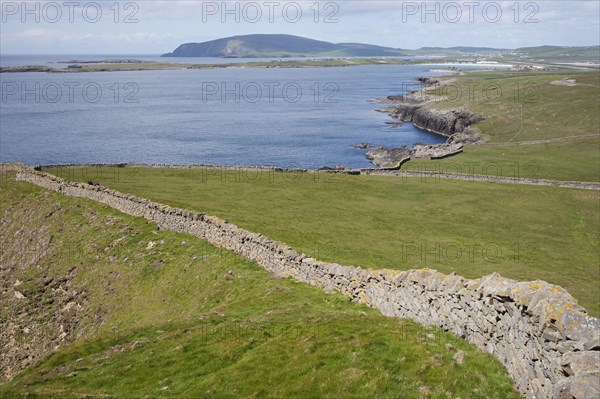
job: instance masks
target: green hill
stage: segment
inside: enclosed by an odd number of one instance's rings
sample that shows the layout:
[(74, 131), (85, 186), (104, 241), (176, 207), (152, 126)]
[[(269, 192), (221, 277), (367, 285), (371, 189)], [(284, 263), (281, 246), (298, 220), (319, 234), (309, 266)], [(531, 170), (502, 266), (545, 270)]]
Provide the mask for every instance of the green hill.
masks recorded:
[(574, 58), (600, 61), (600, 46), (539, 46), (537, 47), (525, 47), (516, 49), (517, 52), (522, 53), (530, 57), (537, 58), (562, 59), (572, 59)]
[(229, 37), (201, 43), (184, 43), (171, 53), (162, 55), (166, 57), (274, 57), (297, 56), (397, 56), (403, 55), (400, 50), (387, 47), (355, 43), (344, 43), (336, 44), (292, 35), (278, 34), (254, 34)]
[(437, 56), (442, 57), (477, 57), (483, 55), (505, 56), (509, 59), (519, 59), (525, 57), (538, 59), (542, 58), (566, 60), (599, 60), (599, 46), (577, 47), (544, 46), (520, 48), (515, 50), (486, 47), (478, 47), (458, 46), (446, 48), (440, 47), (423, 47), (419, 49), (411, 50), (360, 43), (334, 43), (285, 34), (253, 34), (228, 37), (200, 43), (186, 43), (181, 45), (172, 52), (163, 55), (163, 57), (216, 57), (239, 58), (276, 57), (305, 57), (309, 56), (334, 57), (385, 57), (404, 56), (427, 57)]
[(368, 307), (350, 303), (340, 295), (323, 293), (320, 289), (284, 279), (274, 279), (256, 264), (191, 236), (164, 231), (140, 218), (130, 217), (100, 204), (44, 191), (32, 185), (13, 181), (13, 177), (6, 173), (0, 174), (0, 245), (2, 306), (0, 310), (0, 369), (10, 377), (21, 369), (27, 369), (0, 386), (0, 398), (312, 398), (419, 398), (423, 397), (518, 398), (501, 363), (457, 337), (404, 320), (387, 318)]

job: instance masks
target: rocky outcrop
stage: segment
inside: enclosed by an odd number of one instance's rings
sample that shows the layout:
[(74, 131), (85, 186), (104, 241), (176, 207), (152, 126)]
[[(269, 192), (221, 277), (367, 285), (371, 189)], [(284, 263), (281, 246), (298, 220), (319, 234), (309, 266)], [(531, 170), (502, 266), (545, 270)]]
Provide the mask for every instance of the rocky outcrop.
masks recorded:
[(433, 86), (439, 83), (440, 82), (439, 79), (435, 78), (427, 77), (420, 77), (415, 80), (424, 86), (427, 87)]
[(411, 159), (439, 159), (454, 155), (462, 152), (463, 144), (455, 144), (447, 143), (445, 144), (430, 145), (420, 144), (415, 144), (411, 149), (405, 146), (397, 148), (390, 148), (383, 146), (375, 148), (366, 153), (366, 158), (370, 160), (374, 165), (384, 169), (398, 169), (406, 162)]
[(146, 218), (164, 229), (192, 234), (213, 244), (236, 252), (256, 262), (277, 277), (287, 277), (348, 296), (353, 301), (366, 304), (391, 317), (409, 318), (423, 324), (436, 326), (462, 337), (500, 360), (513, 378), (518, 389), (529, 398), (597, 398), (600, 367), (596, 361), (600, 348), (600, 320), (589, 316), (563, 288), (542, 281), (518, 282), (495, 274), (472, 280), (453, 274), (447, 275), (428, 269), (401, 271), (384, 269), (374, 270), (323, 262), (298, 253), (286, 244), (272, 240), (260, 234), (249, 232), (223, 220), (201, 213), (172, 207), (98, 186), (67, 182), (57, 177), (32, 170), (17, 171), (17, 178), (66, 195), (91, 199), (106, 204), (127, 214)]
[(463, 133), (467, 127), (483, 120), (483, 116), (474, 114), (461, 108), (442, 110), (436, 109), (427, 104), (402, 103), (390, 109), (390, 116), (406, 121), (410, 121), (418, 128), (450, 137), (458, 133)]
[(485, 119), (484, 115), (477, 115), (463, 108), (443, 109), (437, 109), (432, 105), (439, 101), (442, 97), (429, 94), (425, 89), (445, 84), (434, 78), (417, 78), (416, 80), (422, 85), (422, 89), (410, 92), (406, 96), (398, 95), (390, 96), (378, 102), (393, 105), (379, 110), (402, 122), (408, 121), (413, 123), (415, 127), (447, 137), (446, 143), (433, 145), (415, 144), (412, 149), (408, 150), (409, 154), (405, 154), (405, 148), (391, 148), (381, 147), (367, 153), (367, 158), (371, 160), (374, 165), (387, 168), (398, 167), (410, 159), (440, 159), (460, 153), (464, 145), (476, 144), (482, 142), (482, 138), (472, 125)]
[(378, 102), (393, 105), (378, 111), (387, 113), (392, 117), (404, 121), (410, 121), (418, 128), (448, 137), (452, 144), (471, 144), (483, 141), (477, 131), (469, 126), (486, 119), (483, 115), (475, 114), (461, 107), (449, 109), (437, 109), (434, 104), (446, 98), (427, 93), (427, 89), (449, 83), (441, 82), (436, 79), (428, 78), (418, 78), (417, 81), (422, 85), (422, 89), (410, 92), (405, 95), (390, 96)]
[(372, 144), (367, 142), (362, 142), (364, 143), (353, 145), (352, 144), (352, 148), (359, 149), (368, 149), (373, 147), (373, 145)]
[(397, 168), (407, 161), (411, 159), (411, 150), (405, 146), (397, 148), (390, 148), (383, 146), (381, 146), (367, 152), (365, 156), (375, 165), (382, 168)]
[(445, 143), (447, 144), (433, 145), (415, 144), (411, 151), (411, 159), (440, 159), (457, 154), (461, 152), (463, 147), (461, 144), (455, 144)]

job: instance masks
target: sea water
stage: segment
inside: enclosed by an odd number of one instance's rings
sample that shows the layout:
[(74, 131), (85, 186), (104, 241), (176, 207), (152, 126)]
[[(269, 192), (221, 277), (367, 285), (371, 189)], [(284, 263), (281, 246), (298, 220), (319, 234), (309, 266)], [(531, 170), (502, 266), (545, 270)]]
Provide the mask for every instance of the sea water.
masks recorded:
[[(376, 110), (386, 106), (373, 101), (378, 98), (405, 93), (418, 87), (413, 80), (417, 77), (433, 75), (430, 65), (369, 65), (365, 66), (314, 68), (218, 68), (212, 69), (115, 72), (39, 73), (0, 73), (0, 160), (4, 162), (23, 162), (29, 164), (137, 162), (148, 163), (253, 165), (312, 168), (341, 164), (355, 168), (371, 166), (365, 156), (366, 150), (352, 147), (365, 142), (378, 146), (395, 147), (417, 143), (442, 143), (446, 138), (415, 128), (410, 122), (394, 127), (389, 116)], [(62, 56), (51, 61), (77, 59), (72, 56)]]

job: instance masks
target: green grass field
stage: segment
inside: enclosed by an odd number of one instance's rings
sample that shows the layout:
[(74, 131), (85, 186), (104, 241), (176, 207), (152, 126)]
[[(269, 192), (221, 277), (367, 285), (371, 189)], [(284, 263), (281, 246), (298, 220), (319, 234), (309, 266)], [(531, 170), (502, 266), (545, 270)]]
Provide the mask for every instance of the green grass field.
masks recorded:
[[(93, 202), (47, 192), (30, 185), (2, 177), (0, 195), (0, 216), (3, 232), (0, 236), (4, 267), (11, 268), (11, 280), (5, 283), (12, 288), (14, 277), (28, 287), (27, 300), (36, 305), (29, 317), (44, 327), (53, 313), (52, 294), (43, 287), (47, 278), (59, 279), (75, 265), (77, 274), (68, 283), (85, 294), (87, 304), (78, 316), (75, 334), (83, 337), (53, 354), (9, 382), (0, 385), (0, 397), (5, 398), (307, 398), (519, 398), (501, 364), (455, 336), (405, 320), (387, 318), (365, 306), (349, 303), (347, 298), (285, 279), (274, 279), (258, 265), (190, 236), (163, 231), (142, 219), (130, 217)], [(6, 300), (0, 312), (2, 320), (15, 320), (20, 313), (18, 300)], [(453, 359), (458, 350), (464, 351), (464, 363), (458, 365)], [(28, 252), (43, 256), (35, 261), (27, 261)], [(44, 244), (44, 251), (22, 251)]]
[(287, 243), (299, 250), (323, 260), (364, 267), (406, 269), (429, 267), (445, 273), (456, 272), (471, 279), (494, 272), (519, 280), (542, 279), (565, 287), (592, 315), (600, 315), (598, 254), (600, 238), (599, 193), (595, 191), (479, 182), (373, 176), (227, 171), (192, 169), (107, 168), (93, 169), (74, 168), (49, 170), (63, 178), (79, 181), (97, 180), (103, 185), (170, 205), (199, 211), (218, 216), (239, 226)]
[(529, 61), (520, 57), (524, 54), (529, 60), (544, 61), (545, 63), (560, 62), (570, 62), (596, 60), (600, 57), (600, 46), (583, 46), (579, 47), (563, 46), (552, 46), (546, 45), (544, 46), (518, 48), (517, 50), (521, 55), (507, 55), (499, 58), (500, 60), (521, 62), (525, 62)]
[[(463, 106), (472, 111), (486, 116), (486, 120), (474, 125), (492, 142), (514, 142), (550, 139), (554, 138), (599, 133), (600, 121), (600, 74), (596, 72), (508, 72), (471, 72), (463, 76), (453, 77), (453, 83), (431, 91), (435, 94), (448, 96), (450, 99), (434, 103), (437, 108), (446, 108)], [(572, 87), (554, 85), (550, 82), (570, 78), (576, 79), (577, 85)]]
[[(402, 167), (406, 170), (442, 170), (446, 171), (544, 179), (600, 182), (600, 140), (596, 138), (584, 138), (558, 142), (525, 143), (527, 142), (588, 135), (600, 133), (600, 74), (596, 72), (567, 71), (563, 72), (470, 72), (464, 75), (451, 77), (452, 83), (430, 90), (434, 94), (449, 97), (433, 104), (440, 109), (462, 107), (475, 113), (485, 115), (486, 119), (474, 125), (486, 138), (488, 143), (524, 143), (512, 146), (472, 146), (464, 148), (464, 153), (442, 160), (409, 162)], [(565, 78), (576, 79), (576, 87), (550, 84)]]
[(439, 160), (416, 160), (405, 163), (402, 167), (402, 171), (431, 171), (455, 173), (478, 174), (511, 177), (535, 179), (546, 179), (570, 181), (600, 182), (600, 138), (592, 138), (569, 141), (527, 145), (518, 145), (502, 147), (482, 146), (475, 146), (465, 147), (462, 154)]

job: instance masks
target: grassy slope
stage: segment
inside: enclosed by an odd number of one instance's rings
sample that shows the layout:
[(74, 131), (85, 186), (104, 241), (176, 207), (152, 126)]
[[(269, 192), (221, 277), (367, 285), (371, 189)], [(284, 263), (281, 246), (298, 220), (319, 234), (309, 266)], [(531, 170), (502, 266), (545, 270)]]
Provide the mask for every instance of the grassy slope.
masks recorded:
[[(463, 107), (486, 116), (486, 120), (475, 125), (491, 143), (521, 142), (600, 133), (600, 74), (596, 72), (579, 72), (569, 71), (568, 73), (546, 72), (517, 73), (513, 72), (478, 72), (452, 78), (457, 80), (442, 90), (434, 90), (434, 93), (448, 95), (451, 99), (439, 102), (434, 105), (439, 108)], [(467, 162), (478, 162), (475, 172), (513, 176), (518, 167), (517, 177), (528, 177), (564, 180), (599, 181), (600, 171), (600, 144), (597, 138), (552, 143), (524, 145), (512, 147), (478, 147), (468, 148), (461, 154), (443, 161), (419, 161), (405, 164), (405, 168), (421, 169), (450, 168), (452, 163), (456, 169), (460, 164), (462, 170), (468, 170)], [(566, 78), (576, 78), (578, 85), (573, 87), (551, 85), (550, 82)], [(486, 167), (490, 162), (499, 167)]]
[[(453, 397), (486, 398), (516, 398), (511, 382), (499, 363), (456, 337), (404, 320), (386, 318), (368, 307), (348, 303), (346, 298), (288, 280), (273, 279), (260, 267), (226, 251), (221, 251), (193, 237), (158, 230), (144, 220), (127, 216), (99, 204), (46, 192), (27, 184), (4, 180), (0, 192), (0, 213), (4, 232), (2, 245), (5, 267), (12, 267), (11, 278), (18, 278), (31, 288), (26, 301), (44, 301), (35, 294), (42, 272), (51, 277), (60, 277), (66, 268), (77, 265), (77, 276), (70, 284), (86, 292), (89, 304), (79, 315), (78, 332), (84, 332), (86, 338), (64, 348), (0, 387), (0, 397), (122, 398), (161, 397), (193, 398), (202, 397), (226, 398), (235, 397), (343, 398), (364, 397), (396, 398)], [(36, 262), (19, 261), (21, 244), (30, 245), (49, 237), (52, 243)], [(10, 318), (10, 306), (20, 306), (7, 296), (3, 301), (3, 322)], [(458, 350), (465, 351), (465, 363), (455, 365), (452, 358)], [(148, 248), (149, 241), (156, 242), (156, 247)], [(155, 266), (158, 259), (165, 261), (162, 266)]]
[[(435, 106), (442, 108), (464, 106), (476, 113), (483, 113), (487, 119), (476, 125), (491, 142), (513, 142), (548, 139), (560, 137), (598, 133), (600, 122), (598, 111), (600, 107), (600, 74), (596, 72), (581, 73), (571, 71), (567, 73), (545, 72), (520, 73), (516, 72), (477, 72), (458, 77), (456, 81), (446, 88), (434, 89), (434, 93), (448, 94), (451, 99), (438, 102)], [(566, 78), (576, 78), (578, 85), (573, 87), (553, 85), (549, 82)]]
[(600, 222), (598, 205), (599, 193), (592, 191), (478, 182), (438, 181), (431, 179), (311, 174), (252, 173), (173, 169), (76, 169), (54, 170), (56, 174), (68, 179), (82, 181), (93, 179), (104, 185), (168, 204), (213, 214), (248, 229), (287, 243), (306, 253), (324, 260), (366, 267), (406, 269), (428, 267), (447, 273), (455, 271), (472, 279), (494, 272), (519, 280), (543, 279), (566, 287), (593, 315), (599, 315), (598, 288), (600, 281), (598, 258)]
[(516, 50), (527, 55), (531, 58), (568, 61), (585, 60), (597, 60), (600, 56), (600, 46), (583, 46), (579, 47), (563, 46), (540, 46), (538, 47), (528, 47), (516, 49)]
[(535, 179), (548, 179), (570, 181), (600, 182), (600, 138), (590, 138), (569, 141), (538, 144), (495, 147), (479, 146), (465, 147), (463, 154), (439, 160), (418, 160), (410, 161), (403, 165), (402, 170), (409, 171), (432, 171), (456, 173), (478, 174)]

